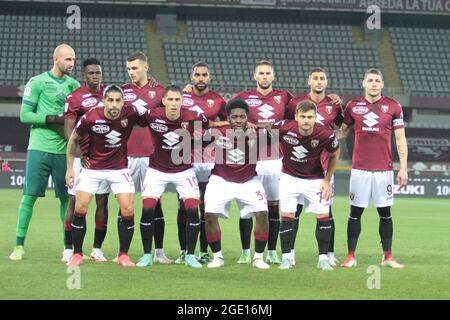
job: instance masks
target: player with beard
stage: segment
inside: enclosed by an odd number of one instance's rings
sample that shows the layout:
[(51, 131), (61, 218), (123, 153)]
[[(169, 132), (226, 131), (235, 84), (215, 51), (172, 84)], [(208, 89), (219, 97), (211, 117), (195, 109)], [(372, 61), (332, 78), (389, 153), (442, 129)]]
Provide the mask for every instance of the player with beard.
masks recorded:
[[(66, 110), (64, 114), (64, 129), (66, 138), (69, 139), (74, 129), (76, 124), (85, 113), (92, 108), (102, 105), (103, 91), (105, 86), (101, 84), (102, 80), (102, 69), (99, 61), (94, 58), (88, 58), (83, 63), (83, 68), (82, 73), (85, 81), (85, 85), (75, 90), (67, 97), (66, 104)], [(97, 262), (103, 262), (107, 261), (101, 248), (107, 232), (108, 210), (107, 206), (109, 190), (105, 190), (100, 189), (95, 196), (96, 202), (94, 243), (90, 258)], [(67, 210), (64, 227), (65, 233), (65, 247), (61, 261), (68, 262), (73, 254), (72, 229), (71, 225), (75, 206), (75, 191), (73, 187), (68, 190), (69, 198), (69, 204)], [(74, 187), (78, 182), (78, 177), (81, 171), (81, 151), (77, 148), (74, 161)]]
[[(201, 114), (211, 121), (226, 120), (225, 101), (218, 93), (209, 88), (209, 83), (211, 78), (209, 65), (201, 61), (194, 64), (191, 69), (191, 84), (183, 95), (183, 103), (182, 107)], [(199, 186), (200, 194), (200, 235), (199, 239), (200, 247), (200, 252), (198, 258), (202, 264), (209, 263), (211, 259), (207, 251), (208, 245), (205, 233), (205, 217), (204, 196), (206, 188), (214, 163), (214, 159), (212, 155), (207, 153), (201, 146), (194, 146), (193, 153), (193, 165)], [(184, 208), (181, 200), (177, 217), (178, 231), (181, 252), (179, 256), (174, 262), (180, 264), (184, 263), (184, 259), (186, 252), (186, 212)], [(194, 132), (194, 138), (200, 138), (204, 132)]]

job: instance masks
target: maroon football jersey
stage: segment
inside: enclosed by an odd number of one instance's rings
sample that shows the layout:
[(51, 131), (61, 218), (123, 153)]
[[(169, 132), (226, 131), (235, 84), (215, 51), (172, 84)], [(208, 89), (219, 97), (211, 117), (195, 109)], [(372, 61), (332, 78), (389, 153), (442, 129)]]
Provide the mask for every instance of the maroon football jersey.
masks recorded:
[(347, 104), (344, 114), (344, 123), (349, 126), (354, 125), (355, 139), (352, 163), (352, 168), (364, 170), (377, 170), (384, 171), (393, 169), (392, 151), (391, 140), (393, 130), (404, 127), (402, 107), (398, 102), (392, 99), (382, 96), (382, 98), (373, 104), (369, 102), (363, 97), (352, 100)]
[[(99, 92), (94, 91), (90, 91), (88, 87), (84, 86), (80, 87), (67, 96), (64, 117), (75, 121), (75, 125), (79, 121), (84, 114), (92, 108), (98, 106), (103, 106), (102, 97), (103, 99), (103, 92), (106, 86), (101, 84)], [(78, 149), (75, 154), (78, 158), (80, 155)], [(87, 145), (82, 143), (80, 139), (80, 145)]]
[[(183, 107), (202, 115), (209, 120), (213, 121), (222, 120), (226, 120), (227, 116), (225, 111), (226, 101), (217, 93), (213, 91), (209, 91), (202, 96), (198, 96), (193, 93), (183, 93)], [(213, 155), (209, 152), (204, 152), (200, 142), (193, 150), (193, 162), (213, 162), (214, 160)], [(201, 139), (203, 132), (194, 132), (194, 139)]]
[(268, 137), (264, 130), (257, 130), (256, 132), (242, 133), (239, 136), (229, 125), (209, 129), (204, 138), (207, 141), (212, 141), (207, 144), (215, 149), (215, 166), (211, 173), (217, 175), (230, 182), (243, 183), (251, 179), (257, 175), (256, 170), (256, 164), (260, 143), (267, 143), (260, 137)]
[(321, 152), (326, 151), (333, 154), (339, 147), (339, 143), (335, 136), (334, 131), (329, 128), (318, 123), (315, 124), (312, 134), (308, 136), (301, 135), (299, 131), (297, 122), (294, 120), (284, 120), (275, 124), (272, 129), (279, 129), (279, 139), (283, 154), (283, 160), (282, 172), (296, 177), (308, 179), (319, 179), (324, 177), (324, 171), (321, 162)]
[[(191, 159), (192, 147), (192, 139), (194, 130), (198, 129), (200, 130), (208, 128), (208, 120), (202, 114), (183, 108), (180, 111), (180, 117), (174, 121), (169, 120), (165, 114), (165, 108), (160, 108), (151, 109), (147, 116), (150, 123), (150, 130), (153, 137), (154, 145), (156, 151), (150, 156), (150, 167), (162, 172), (173, 173), (184, 171), (192, 167)], [(190, 144), (189, 150), (181, 148), (187, 145), (185, 144)], [(184, 152), (190, 152), (187, 154)]]
[[(138, 107), (143, 107), (150, 109), (162, 106), (162, 100), (164, 92), (164, 87), (159, 85), (151, 88), (148, 84), (140, 88), (130, 82), (122, 86), (124, 93), (124, 99), (126, 103)], [(148, 128), (135, 127), (132, 132), (129, 140), (128, 141), (128, 156), (135, 157), (147, 157), (154, 152), (154, 145), (152, 137)]]
[[(343, 121), (343, 112), (341, 104), (333, 104), (328, 96), (326, 96), (319, 102), (315, 102), (317, 109), (316, 122), (326, 126), (333, 129), (333, 125), (340, 126)], [(286, 116), (286, 119), (295, 119), (295, 110), (297, 106), (300, 102), (308, 100), (313, 101), (309, 93), (304, 95), (293, 98), (289, 103)], [(322, 165), (324, 170), (326, 170), (328, 165), (329, 155), (326, 151), (321, 156)]]
[(95, 107), (85, 113), (78, 123), (75, 130), (80, 137), (81, 148), (85, 156), (89, 157), (91, 166), (90, 169), (99, 170), (115, 170), (127, 168), (127, 143), (134, 125), (137, 123), (142, 126), (148, 125), (145, 114), (139, 117), (136, 111), (131, 106), (124, 106), (119, 117), (114, 120), (107, 119), (104, 114), (104, 107)]
[[(234, 99), (242, 99), (246, 101), (249, 107), (248, 121), (255, 124), (273, 124), (282, 120), (285, 118), (286, 110), (288, 103), (293, 97), (291, 93), (287, 91), (274, 89), (265, 96), (258, 92), (256, 88), (248, 91), (237, 94)], [(273, 159), (269, 148), (266, 152), (262, 151), (262, 157), (258, 160)], [(277, 158), (280, 158), (281, 153)]]

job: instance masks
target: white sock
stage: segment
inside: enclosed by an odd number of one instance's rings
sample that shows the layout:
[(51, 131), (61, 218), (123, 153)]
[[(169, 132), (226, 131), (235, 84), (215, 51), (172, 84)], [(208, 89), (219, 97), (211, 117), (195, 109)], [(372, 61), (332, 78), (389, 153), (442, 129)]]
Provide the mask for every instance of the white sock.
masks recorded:
[(272, 254), (276, 254), (276, 250), (268, 250), (268, 254), (271, 255)]
[(282, 260), (289, 259), (290, 261), (291, 257), (291, 253), (283, 253), (282, 256)]
[(253, 258), (254, 260), (259, 259), (263, 259), (263, 253), (259, 253), (255, 252), (254, 254), (254, 258)]
[(249, 256), (250, 252), (250, 249), (244, 249), (243, 248), (242, 253), (248, 254)]
[(290, 253), (291, 254), (291, 258), (295, 258), (295, 251), (293, 248)]
[(327, 260), (328, 258), (326, 254), (322, 254), (320, 255), (319, 256), (319, 261), (323, 260)]
[(224, 259), (223, 256), (222, 251), (217, 251), (219, 252), (213, 253), (214, 260), (215, 259), (217, 258)]
[(92, 252), (97, 252), (101, 251), (101, 248), (93, 248)]
[(155, 256), (161, 257), (164, 256), (164, 249), (160, 248), (162, 249), (155, 249)]
[(335, 256), (334, 257), (334, 252), (328, 252), (327, 256), (329, 257), (327, 258), (334, 258)]

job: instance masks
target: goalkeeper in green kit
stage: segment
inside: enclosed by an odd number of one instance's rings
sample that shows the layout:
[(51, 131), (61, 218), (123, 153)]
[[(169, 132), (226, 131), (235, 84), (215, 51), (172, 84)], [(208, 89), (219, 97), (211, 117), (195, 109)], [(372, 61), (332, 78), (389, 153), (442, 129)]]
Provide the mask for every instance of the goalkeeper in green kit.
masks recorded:
[(20, 122), (31, 125), (26, 164), (26, 176), (23, 193), (18, 212), (18, 219), (16, 233), (16, 245), (9, 258), (13, 260), (21, 260), (24, 254), (24, 243), (28, 228), (33, 212), (33, 207), (38, 197), (44, 197), (50, 174), (55, 185), (55, 195), (60, 201), (60, 216), (62, 228), (68, 203), (67, 187), (65, 182), (66, 164), (66, 149), (67, 141), (64, 136), (64, 120), (63, 115), (65, 107), (66, 96), (79, 87), (79, 82), (68, 76), (73, 71), (75, 60), (75, 52), (68, 44), (60, 44), (54, 51), (53, 57), (54, 65), (52, 69), (30, 79), (25, 88), (20, 115)]

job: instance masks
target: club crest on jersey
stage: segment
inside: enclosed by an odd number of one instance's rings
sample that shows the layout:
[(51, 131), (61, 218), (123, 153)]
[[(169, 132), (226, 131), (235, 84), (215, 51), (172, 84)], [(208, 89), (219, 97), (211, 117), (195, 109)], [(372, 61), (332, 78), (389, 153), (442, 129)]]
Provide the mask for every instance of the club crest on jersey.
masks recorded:
[(183, 122), (182, 121), (181, 126), (183, 129), (187, 129), (189, 125), (189, 122)]
[(311, 142), (311, 146), (312, 148), (316, 148), (319, 144), (319, 140), (315, 139), (312, 139)]
[(351, 192), (349, 194), (350, 201), (351, 199), (353, 201), (355, 197), (355, 193)]
[(128, 119), (124, 119), (120, 121), (122, 122), (121, 123), (122, 127), (126, 128), (128, 125)]
[(281, 102), (281, 96), (274, 96), (274, 101), (275, 99), (276, 103), (280, 104)]
[(383, 113), (384, 113), (388, 112), (389, 108), (389, 106), (387, 105), (381, 105), (381, 109)]
[(152, 99), (154, 99), (156, 95), (156, 92), (154, 91), (148, 91), (148, 96)]
[(333, 110), (333, 106), (331, 106), (327, 105), (325, 108), (325, 109), (327, 113), (327, 114), (331, 114)]
[(214, 106), (214, 100), (212, 99), (207, 99), (207, 105), (210, 109), (211, 108)]

